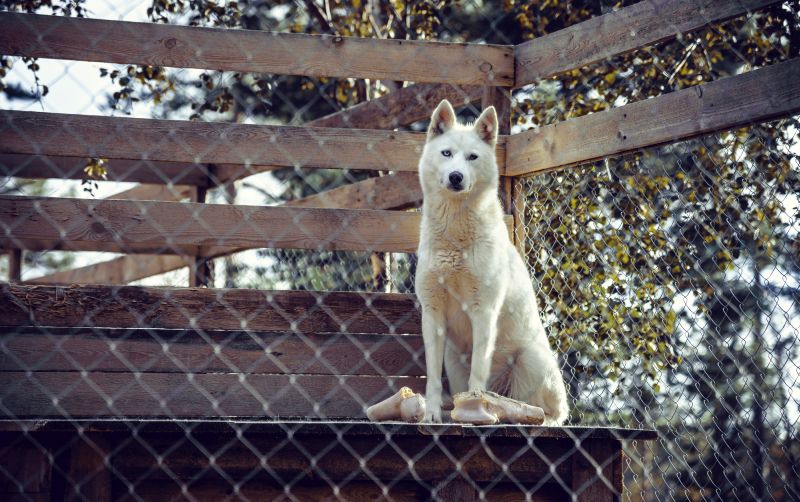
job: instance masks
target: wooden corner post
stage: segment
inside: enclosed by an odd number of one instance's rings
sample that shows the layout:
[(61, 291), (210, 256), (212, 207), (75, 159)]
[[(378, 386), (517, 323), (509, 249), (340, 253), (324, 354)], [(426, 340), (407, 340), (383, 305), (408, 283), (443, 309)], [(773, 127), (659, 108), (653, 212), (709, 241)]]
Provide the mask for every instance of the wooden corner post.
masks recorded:
[[(521, 179), (517, 177), (501, 176), (500, 189), (500, 195), (504, 212), (513, 217), (513, 228), (512, 239), (523, 259), (525, 258), (525, 243), (524, 210), (525, 199)], [(509, 135), (511, 128), (511, 117), (512, 113), (511, 96), (512, 89), (508, 87), (484, 87), (481, 103), (481, 108), (485, 109), (490, 106), (495, 106), (498, 116), (499, 129), (498, 134)], [(506, 170), (501, 166), (502, 172)]]

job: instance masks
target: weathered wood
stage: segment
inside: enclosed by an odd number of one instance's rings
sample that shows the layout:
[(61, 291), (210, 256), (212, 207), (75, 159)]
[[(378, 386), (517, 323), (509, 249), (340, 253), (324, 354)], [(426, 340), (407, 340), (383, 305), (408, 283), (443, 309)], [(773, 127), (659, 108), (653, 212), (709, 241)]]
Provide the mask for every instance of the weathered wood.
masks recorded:
[(461, 44), (421, 41), (356, 38), (324, 35), (320, 36), (256, 31), (190, 27), (2, 12), (0, 16), (0, 53), (8, 55), (129, 64), (327, 77), (362, 78), (475, 85), (513, 85), (514, 60), (513, 47), (478, 44)]
[(621, 445), (619, 441), (607, 440), (588, 439), (581, 441), (579, 450), (572, 454), (571, 460), (572, 464), (572, 494), (581, 502), (612, 502), (621, 500), (622, 495), (621, 490), (617, 491), (614, 473), (616, 463), (620, 460), (621, 452)]
[(269, 331), (307, 333), (385, 333), (420, 334), (420, 318), (413, 295), (377, 293), (310, 292), (306, 291), (271, 291), (236, 289), (217, 290), (201, 288), (162, 288), (94, 286), (69, 287), (20, 285), (0, 283), (0, 310), (3, 314), (2, 325), (15, 326), (142, 328)]
[(60, 284), (64, 285), (73, 284), (126, 284), (134, 281), (190, 266), (191, 257), (176, 255), (135, 254), (123, 256), (109, 260), (85, 266), (57, 272), (25, 280), (24, 282), (30, 284)]
[[(420, 486), (412, 482), (402, 482), (396, 483), (389, 479), (384, 483), (369, 481), (349, 481), (336, 486), (336, 490), (327, 482), (309, 482), (301, 480), (291, 485), (277, 482), (255, 481), (248, 481), (241, 486), (232, 487), (227, 483), (216, 480), (194, 482), (187, 486), (187, 492), (183, 494), (181, 486), (172, 481), (163, 480), (153, 481), (146, 480), (135, 485), (135, 495), (125, 492), (119, 494), (119, 501), (145, 501), (160, 502), (165, 500), (195, 502), (199, 501), (242, 500), (305, 500), (309, 501), (324, 500), (345, 500), (349, 502), (373, 502), (379, 500), (388, 500), (400, 502), (416, 502), (420, 500)], [(384, 494), (384, 486), (388, 488), (388, 493)]]
[(421, 337), (413, 335), (401, 335), (285, 333), (242, 331), (210, 331), (149, 329), (51, 328), (0, 328), (0, 337), (5, 341), (0, 356), (0, 372), (17, 371), (74, 371), (85, 369), (94, 372), (220, 373), (241, 372), (252, 374), (266, 373), (389, 376), (425, 376)]
[[(162, 184), (172, 183), (198, 186), (207, 184), (209, 175), (206, 166), (183, 162), (157, 162), (149, 160), (109, 159), (105, 165), (107, 173), (106, 179), (110, 181)], [(55, 155), (49, 156), (26, 154), (3, 153), (4, 147), (0, 143), (0, 175), (38, 179), (44, 178), (65, 179), (88, 179), (84, 169), (88, 162), (88, 157), (70, 157)]]
[[(306, 482), (320, 481), (322, 472), (329, 479), (369, 480), (374, 478), (397, 481), (416, 479), (437, 482), (452, 476), (456, 468), (454, 458), (461, 462), (461, 474), (477, 483), (498, 482), (514, 480), (521, 483), (535, 483), (545, 479), (555, 480), (550, 471), (551, 462), (557, 475), (568, 484), (571, 478), (571, 466), (568, 460), (572, 442), (534, 438), (532, 449), (525, 440), (497, 437), (480, 438), (476, 436), (441, 436), (436, 439), (422, 434), (398, 437), (384, 434), (377, 436), (344, 435), (340, 441), (336, 435), (304, 436), (290, 425), (293, 441), (281, 441), (286, 434), (281, 434), (270, 442), (273, 446), (267, 449), (270, 454), (264, 457), (270, 469), (260, 468), (262, 457), (234, 436), (202, 437), (203, 444), (208, 450), (221, 452), (215, 459), (215, 464), (232, 479), (272, 479), (276, 476), (293, 476), (302, 471)], [(115, 469), (133, 477), (149, 471), (153, 479), (174, 476), (180, 479), (191, 479), (207, 466), (207, 458), (193, 443), (185, 441), (178, 445), (147, 435), (141, 435), (156, 452), (171, 447), (170, 454), (163, 457), (163, 469), (154, 469), (155, 457), (138, 442), (127, 443), (115, 460)], [(264, 444), (248, 436), (248, 443)], [(505, 462), (509, 474), (502, 469)], [(408, 459), (415, 459), (410, 467)], [(315, 459), (314, 466), (310, 462), (311, 457)]]
[[(206, 256), (196, 256), (190, 261), (189, 272), (189, 287), (208, 287), (213, 284), (214, 264), (211, 258)], [(198, 203), (206, 203), (207, 191), (205, 187), (198, 187), (192, 197), (191, 202)]]
[(366, 403), (386, 398), (404, 385), (420, 393), (424, 388), (424, 379), (416, 377), (387, 378), (370, 376), (288, 375), (275, 375), (232, 373), (208, 373), (179, 375), (172, 373), (142, 373), (137, 377), (129, 373), (109, 372), (92, 372), (85, 376), (76, 372), (0, 372), (0, 386), (3, 390), (3, 412), (18, 418), (73, 417), (158, 417), (181, 418), (208, 417), (270, 417), (345, 418), (364, 417)]
[(69, 501), (79, 501), (88, 500), (101, 502), (112, 500), (110, 462), (106, 465), (111, 450), (108, 439), (100, 435), (88, 434), (78, 438), (72, 446), (65, 499)]
[(694, 137), (713, 132), (784, 117), (800, 111), (800, 59), (794, 59), (776, 65), (674, 92), (614, 109), (565, 121), (511, 136), (508, 143), (509, 162), (505, 174), (509, 176), (531, 175), (606, 157)]
[(10, 249), (8, 252), (8, 282), (20, 282), (21, 280), (23, 259), (23, 251), (19, 249)]
[(6, 441), (0, 448), (0, 499), (5, 501), (12, 500), (27, 500), (40, 501), (50, 500), (51, 464), (47, 450), (38, 445), (31, 444), (21, 439)]
[(321, 192), (304, 198), (287, 201), (284, 205), (292, 207), (340, 208), (363, 209), (381, 209), (385, 210), (402, 209), (418, 206), (422, 200), (422, 192), (417, 173), (398, 172), (393, 174), (368, 179)]
[(135, 253), (159, 253), (207, 256), (253, 248), (277, 248), (414, 252), (417, 246), (420, 214), (411, 212), (305, 208), (243, 206), (172, 202), (99, 200), (0, 196), (0, 222), (9, 229), (0, 239), (0, 247), (25, 247), (29, 250), (49, 250), (54, 249)]
[(629, 52), (638, 48), (673, 39), (682, 33), (697, 30), (710, 24), (750, 12), (772, 4), (779, 3), (783, 0), (742, 0), (730, 1), (708, 0), (646, 0), (515, 46), (515, 87), (519, 87), (563, 72), (582, 67), (607, 58)]
[(112, 159), (140, 159), (201, 164), (236, 164), (293, 167), (415, 171), (425, 136), (421, 133), (347, 129), (256, 125), (73, 115), (2, 110), (0, 114), (0, 153), (51, 155), (88, 158), (97, 157)]

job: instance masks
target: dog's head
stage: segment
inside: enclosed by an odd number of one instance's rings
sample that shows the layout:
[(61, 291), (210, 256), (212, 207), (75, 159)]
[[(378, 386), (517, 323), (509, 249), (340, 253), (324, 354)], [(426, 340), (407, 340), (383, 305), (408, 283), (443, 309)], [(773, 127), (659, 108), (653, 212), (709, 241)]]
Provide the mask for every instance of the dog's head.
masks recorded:
[(486, 108), (473, 125), (462, 125), (457, 122), (454, 109), (447, 100), (442, 100), (433, 113), (428, 131), (427, 140), (419, 165), (420, 177), (423, 188), (428, 192), (437, 191), (452, 197), (463, 197), (469, 194), (489, 188), (496, 190), (499, 178), (495, 155), (495, 148), (497, 140), (498, 118), (494, 107)]

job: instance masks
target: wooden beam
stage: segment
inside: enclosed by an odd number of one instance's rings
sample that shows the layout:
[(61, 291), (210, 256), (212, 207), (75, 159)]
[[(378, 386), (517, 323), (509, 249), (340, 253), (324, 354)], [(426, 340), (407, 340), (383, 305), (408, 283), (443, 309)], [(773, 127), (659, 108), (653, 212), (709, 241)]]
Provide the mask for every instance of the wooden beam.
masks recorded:
[(8, 250), (8, 282), (20, 282), (21, 280), (23, 260), (23, 250), (12, 248)]
[(673, 39), (682, 33), (688, 32), (774, 4), (780, 3), (784, 0), (742, 0), (730, 1), (708, 0), (644, 0), (635, 4), (515, 46), (515, 88), (646, 46)]
[(47, 275), (25, 280), (24, 282), (30, 284), (60, 284), (64, 285), (73, 284), (126, 284), (138, 280), (190, 266), (192, 258), (188, 256), (169, 255), (137, 254), (123, 256), (109, 260), (67, 270), (55, 272)]
[(343, 168), (377, 170), (414, 171), (426, 136), (421, 133), (344, 129), (254, 125), (73, 115), (2, 110), (0, 116), (0, 152), (33, 155), (55, 155), (86, 158), (101, 157), (111, 159), (142, 159), (200, 164), (233, 164), (320, 168)]
[(192, 27), (2, 12), (0, 16), (0, 53), (8, 55), (128, 64), (326, 77), (362, 78), (472, 85), (513, 85), (514, 60), (513, 47), (476, 44), (321, 36), (258, 31)]
[(306, 197), (285, 202), (285, 206), (298, 207), (372, 209), (384, 210), (403, 209), (416, 206), (422, 201), (422, 192), (417, 173), (398, 172), (390, 175), (371, 178), (339, 187)]
[(109, 251), (114, 252), (156, 254), (183, 254), (209, 257), (244, 249), (263, 248), (414, 252), (418, 244), (419, 212), (244, 206), (170, 202), (95, 200), (58, 198), (0, 196), (0, 224), (6, 228), (5, 234), (0, 236), (0, 248), (25, 248), (29, 250)]
[[(72, 328), (0, 328), (4, 341), (4, 349), (0, 359), (0, 372), (15, 371), (76, 371), (82, 368), (97, 372), (215, 373), (243, 372), (247, 373), (397, 376), (425, 376), (422, 340), (418, 335), (326, 334), (307, 333), (203, 330)], [(163, 350), (164, 343), (170, 347), (168, 353)]]
[[(424, 379), (417, 377), (400, 377), (387, 381), (385, 377), (365, 376), (296, 375), (281, 375), (221, 373), (204, 373), (176, 378), (176, 374), (144, 372), (134, 379), (130, 373), (110, 372), (91, 372), (87, 378), (79, 371), (69, 372), (0, 372), (0, 387), (4, 388), (3, 405), (15, 418), (78, 417), (167, 417), (171, 418), (240, 417), (280, 418), (287, 417), (302, 417), (318, 419), (365, 417), (366, 403), (378, 402), (396, 392), (403, 386), (408, 386), (418, 392), (424, 390)], [(58, 402), (53, 403), (53, 396), (59, 396)]]
[[(405, 209), (419, 204), (423, 198), (416, 173), (400, 173), (368, 179), (299, 199), (288, 201), (283, 205), (291, 207), (371, 209), (383, 209), (388, 210)], [(123, 284), (189, 266), (190, 258), (176, 255), (160, 255), (138, 254), (131, 256), (125, 256), (106, 261), (30, 279), (24, 282), (32, 284)], [(108, 198), (113, 199), (141, 196), (154, 200), (158, 198), (176, 194), (168, 188), (155, 185), (143, 185)], [(183, 195), (185, 189), (193, 189), (193, 187), (180, 187), (179, 195)]]
[[(479, 100), (482, 92), (480, 87), (470, 86), (461, 87), (447, 84), (415, 84), (384, 96), (309, 122), (304, 126), (313, 127), (358, 128), (367, 129), (391, 129), (428, 118), (430, 112), (441, 99), (448, 99), (455, 103), (465, 104)], [(280, 166), (258, 165), (215, 164), (213, 177), (205, 165), (147, 160), (108, 159), (106, 164), (108, 181), (138, 181), (144, 183), (168, 184), (166, 183), (205, 186), (210, 178), (219, 183), (234, 181), (261, 172), (276, 169)], [(38, 155), (0, 153), (0, 175), (27, 178), (86, 179), (84, 171), (88, 158), (51, 155), (46, 156)]]
[(252, 290), (242, 289), (172, 288), (150, 288), (131, 286), (84, 286), (76, 287), (40, 286), (0, 283), (0, 312), (4, 313), (2, 324), (9, 327), (23, 327), (27, 326), (137, 328), (270, 331), (312, 333), (389, 333), (420, 334), (420, 320), (413, 295), (381, 293), (362, 293)]
[[(189, 287), (208, 287), (213, 284), (214, 265), (211, 258), (206, 256), (194, 256), (190, 263), (189, 272)], [(203, 186), (194, 192), (191, 202), (202, 204), (206, 202), (207, 191)]]
[(606, 111), (576, 118), (511, 136), (508, 143), (509, 159), (506, 175), (513, 176), (531, 175), (645, 148), (692, 138), (717, 131), (735, 128), (788, 116), (800, 111), (800, 58), (667, 94)]
[(112, 478), (110, 466), (110, 453), (112, 449), (107, 438), (101, 435), (91, 434), (85, 434), (78, 437), (71, 447), (69, 469), (67, 474), (68, 484), (65, 495), (65, 501), (78, 501), (89, 500), (101, 502), (110, 502), (112, 498), (111, 490), (112, 484)]
[[(192, 185), (197, 186), (207, 184), (209, 175), (206, 166), (185, 162), (158, 162), (150, 160), (110, 159), (106, 162), (107, 181), (136, 182), (158, 184)], [(0, 176), (39, 179), (45, 178), (62, 179), (75, 179), (80, 180), (89, 178), (84, 170), (90, 157), (69, 157), (56, 154), (50, 155), (3, 153), (6, 149), (4, 144), (0, 142)]]

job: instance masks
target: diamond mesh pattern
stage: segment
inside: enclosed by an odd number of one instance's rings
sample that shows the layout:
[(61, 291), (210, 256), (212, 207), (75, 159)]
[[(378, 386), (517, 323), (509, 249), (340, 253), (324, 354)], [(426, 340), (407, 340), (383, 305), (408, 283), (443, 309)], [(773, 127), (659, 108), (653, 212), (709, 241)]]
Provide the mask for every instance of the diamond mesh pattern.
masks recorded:
[[(0, 266), (10, 279), (0, 287), (0, 493), (31, 500), (73, 498), (92, 500), (344, 499), (633, 500), (792, 500), (800, 498), (800, 397), (798, 390), (800, 156), (797, 116), (790, 116), (507, 181), (500, 194), (508, 213), (520, 216), (517, 229), (551, 343), (559, 352), (572, 409), (568, 427), (482, 427), (365, 422), (365, 409), (404, 386), (424, 390), (424, 354), (413, 284), (420, 190), (414, 173), (397, 170), (417, 160), (429, 112), (444, 97), (455, 104), (463, 121), (478, 116), (484, 91), (479, 86), (392, 80), (246, 73), (233, 66), (258, 64), (259, 57), (232, 31), (215, 40), (230, 51), (219, 71), (108, 63), (107, 39), (136, 39), (136, 24), (109, 24), (74, 34), (72, 42), (101, 62), (2, 55), (0, 99), (0, 242), (7, 253)], [(552, 33), (635, 2), (334, 2), (73, 1), (0, 3), (0, 10), (170, 24), (329, 35), (402, 40), (408, 48), (393, 66), (418, 73), (431, 49), (409, 43), (418, 40), (514, 45)], [(494, 104), (509, 100), (512, 135), (792, 60), (800, 53), (798, 1), (787, 1), (515, 89), (502, 89)], [(45, 52), (65, 50), (31, 16), (14, 25), (15, 34), (34, 33)], [(476, 45), (465, 48), (464, 63), (435, 69), (455, 81), (483, 51)], [(298, 54), (296, 65), (312, 65), (288, 39), (277, 38), (275, 50)], [(201, 57), (215, 47), (188, 47), (186, 58)], [(304, 126), (294, 137), (278, 126)], [(98, 115), (119, 119), (102, 124)]]

